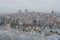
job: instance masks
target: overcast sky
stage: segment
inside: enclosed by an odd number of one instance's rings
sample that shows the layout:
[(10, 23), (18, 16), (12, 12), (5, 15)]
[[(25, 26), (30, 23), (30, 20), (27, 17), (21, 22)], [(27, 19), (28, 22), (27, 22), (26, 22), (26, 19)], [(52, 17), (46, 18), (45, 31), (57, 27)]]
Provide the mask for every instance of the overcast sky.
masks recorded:
[(25, 10), (23, 9), (27, 9), (37, 11), (46, 12), (50, 12), (51, 10), (60, 11), (60, 7), (59, 3), (60, 5), (60, 0), (0, 0), (0, 13), (9, 12), (15, 12), (20, 9)]

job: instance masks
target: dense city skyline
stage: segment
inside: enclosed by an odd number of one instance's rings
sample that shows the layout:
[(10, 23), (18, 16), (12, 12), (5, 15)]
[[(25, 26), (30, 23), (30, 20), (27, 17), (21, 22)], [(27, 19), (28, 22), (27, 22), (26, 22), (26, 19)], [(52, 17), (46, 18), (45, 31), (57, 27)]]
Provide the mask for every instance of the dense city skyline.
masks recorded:
[(47, 12), (51, 12), (51, 10), (54, 10), (59, 12), (60, 10), (60, 5), (59, 7), (60, 1), (60, 0), (0, 0), (0, 13), (2, 13), (11, 12), (9, 13), (15, 12), (20, 9), (24, 10), (25, 9), (33, 10), (36, 11)]

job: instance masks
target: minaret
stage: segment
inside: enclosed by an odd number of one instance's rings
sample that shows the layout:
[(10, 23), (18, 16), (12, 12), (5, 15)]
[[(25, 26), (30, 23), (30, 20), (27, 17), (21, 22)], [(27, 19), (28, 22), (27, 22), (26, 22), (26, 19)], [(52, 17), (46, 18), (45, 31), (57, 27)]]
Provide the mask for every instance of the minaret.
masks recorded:
[(44, 30), (44, 28), (42, 28), (41, 31), (41, 36), (44, 37), (45, 37)]
[(45, 37), (44, 32), (45, 31), (42, 31), (41, 36), (44, 37)]
[(6, 28), (9, 29), (10, 29), (10, 17), (8, 16), (6, 16), (6, 23), (5, 21), (6, 25)]

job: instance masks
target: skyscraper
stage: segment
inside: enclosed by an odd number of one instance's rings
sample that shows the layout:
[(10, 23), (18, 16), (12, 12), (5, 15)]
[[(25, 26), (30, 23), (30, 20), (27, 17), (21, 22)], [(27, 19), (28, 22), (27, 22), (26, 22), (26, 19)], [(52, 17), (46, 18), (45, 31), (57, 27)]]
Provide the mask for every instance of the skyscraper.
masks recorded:
[(25, 9), (25, 13), (28, 13), (28, 9)]

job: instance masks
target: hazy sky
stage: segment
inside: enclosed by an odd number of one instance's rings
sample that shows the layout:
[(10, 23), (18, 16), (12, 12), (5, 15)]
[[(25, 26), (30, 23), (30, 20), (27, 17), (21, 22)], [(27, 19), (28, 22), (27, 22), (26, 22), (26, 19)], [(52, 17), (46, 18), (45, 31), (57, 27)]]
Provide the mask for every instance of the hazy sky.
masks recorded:
[[(24, 10), (25, 9), (33, 10), (37, 11), (46, 12), (50, 12), (52, 9), (56, 11), (60, 11), (60, 7), (59, 3), (60, 5), (60, 0), (0, 0), (0, 12), (5, 13), (3, 12), (15, 12), (20, 9)], [(7, 10), (8, 10), (9, 11), (7, 11)]]

